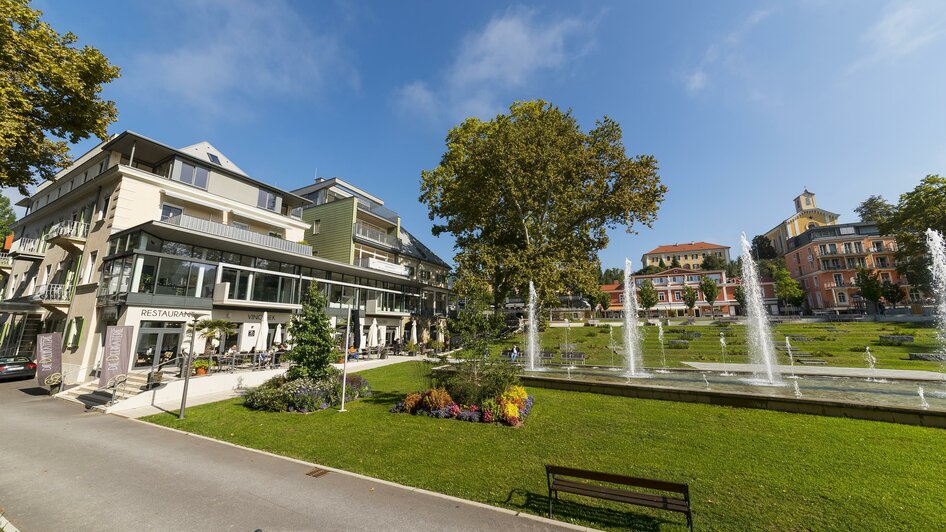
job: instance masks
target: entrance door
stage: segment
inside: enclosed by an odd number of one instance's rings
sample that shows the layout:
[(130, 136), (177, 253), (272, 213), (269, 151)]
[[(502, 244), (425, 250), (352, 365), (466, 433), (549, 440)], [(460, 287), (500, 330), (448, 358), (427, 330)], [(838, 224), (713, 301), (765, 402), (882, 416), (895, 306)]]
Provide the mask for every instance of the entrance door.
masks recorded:
[(153, 332), (142, 332), (139, 335), (133, 368), (138, 369), (149, 368), (153, 366), (155, 358), (154, 356), (157, 351), (160, 344), (161, 337), (161, 333)]
[(180, 329), (141, 329), (139, 333), (134, 362), (133, 369), (147, 369), (155, 367), (177, 357), (180, 348), (181, 334)]

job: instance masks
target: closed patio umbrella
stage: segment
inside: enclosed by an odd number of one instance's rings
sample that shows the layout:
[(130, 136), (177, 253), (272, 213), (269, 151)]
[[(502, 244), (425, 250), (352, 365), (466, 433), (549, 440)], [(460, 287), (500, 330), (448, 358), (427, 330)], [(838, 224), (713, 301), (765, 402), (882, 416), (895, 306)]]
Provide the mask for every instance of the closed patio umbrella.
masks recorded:
[(259, 335), (256, 340), (255, 345), (255, 350), (263, 350), (267, 349), (268, 325), (268, 312), (264, 312), (261, 319)]
[(282, 325), (277, 323), (274, 333), (272, 343), (275, 347), (279, 345), (283, 342), (282, 335)]
[(373, 318), (371, 324), (369, 328), (368, 337), (368, 341), (367, 343), (369, 348), (374, 348), (378, 347), (378, 337), (377, 339), (378, 331), (378, 327), (377, 320)]
[(412, 320), (411, 325), (411, 342), (415, 344), (416, 346), (417, 342), (417, 322)]

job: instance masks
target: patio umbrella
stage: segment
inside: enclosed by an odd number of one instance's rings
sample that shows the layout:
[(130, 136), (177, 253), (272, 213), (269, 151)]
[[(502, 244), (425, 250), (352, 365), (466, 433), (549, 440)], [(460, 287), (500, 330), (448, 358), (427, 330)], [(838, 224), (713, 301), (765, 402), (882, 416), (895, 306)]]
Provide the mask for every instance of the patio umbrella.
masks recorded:
[(411, 325), (411, 342), (415, 344), (416, 346), (417, 342), (417, 322), (412, 320)]
[(272, 343), (275, 347), (279, 345), (283, 342), (282, 335), (282, 325), (277, 323), (274, 333)]
[(369, 348), (374, 348), (378, 347), (378, 341), (377, 337), (378, 333), (378, 327), (377, 320), (373, 318), (369, 328), (368, 337), (368, 341), (367, 343)]
[(378, 334), (378, 344), (383, 347), (385, 345), (386, 341), (387, 326), (381, 325), (380, 324)]
[(352, 339), (349, 345), (354, 345), (356, 350), (360, 349), (362, 344), (361, 341), (361, 323), (359, 314), (356, 310), (352, 316), (352, 324), (351, 329)]

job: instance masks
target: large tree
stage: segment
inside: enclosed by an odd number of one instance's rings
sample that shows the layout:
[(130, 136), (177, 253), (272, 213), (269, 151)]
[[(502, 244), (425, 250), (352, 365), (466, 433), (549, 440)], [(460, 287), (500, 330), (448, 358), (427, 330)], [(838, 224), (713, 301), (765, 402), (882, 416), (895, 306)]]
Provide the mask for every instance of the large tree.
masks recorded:
[(789, 304), (800, 307), (804, 300), (805, 293), (798, 281), (792, 278), (790, 273), (784, 265), (779, 262), (773, 261), (768, 263), (771, 272), (771, 276), (775, 284), (775, 295), (778, 300), (784, 304)]
[(715, 255), (708, 255), (703, 258), (701, 265), (701, 269), (707, 271), (718, 270), (722, 270), (726, 268), (726, 261), (722, 258)]
[(853, 210), (859, 215), (861, 221), (866, 222), (871, 221), (880, 223), (888, 218), (894, 213), (895, 207), (879, 195), (871, 195)]
[(888, 280), (884, 280), (882, 286), (883, 299), (894, 308), (908, 296), (902, 287)]
[(427, 205), (435, 236), (445, 232), (455, 236), (456, 290), (461, 294), (479, 287), (492, 289), (494, 309), (511, 293), (525, 294), (531, 279), (543, 303), (556, 304), (558, 292), (589, 293), (598, 285), (600, 271), (597, 253), (608, 244), (607, 230), (622, 225), (630, 232), (637, 223), (650, 227), (666, 191), (658, 176), (656, 158), (647, 155), (628, 157), (619, 124), (607, 117), (598, 121), (593, 129), (584, 133), (570, 111), (563, 111), (543, 100), (513, 103), (508, 112), (488, 121), (470, 117), (446, 135), (447, 150), (436, 168), (422, 172), (420, 200)]
[(865, 268), (858, 268), (855, 275), (854, 284), (859, 288), (861, 296), (864, 300), (871, 302), (873, 305), (873, 312), (876, 316), (878, 303), (883, 296), (883, 285), (879, 277), (878, 272), (869, 270)]
[(899, 247), (897, 254), (898, 271), (907, 277), (910, 284), (928, 291), (930, 284), (930, 277), (928, 267), (928, 256), (925, 241), (925, 232), (928, 227), (946, 234), (946, 178), (935, 175), (928, 175), (912, 190), (901, 195), (894, 211), (890, 216), (880, 222), (879, 227), (882, 234), (895, 236)]
[(645, 317), (650, 309), (656, 306), (659, 300), (657, 291), (652, 281), (648, 279), (645, 279), (638, 288), (637, 293), (639, 306), (645, 311)]
[(777, 259), (778, 255), (777, 251), (769, 239), (762, 235), (758, 235), (753, 238), (751, 244), (751, 254), (755, 261)]
[(717, 282), (713, 279), (704, 275), (701, 279), (699, 285), (700, 291), (702, 291), (705, 301), (710, 307), (712, 315), (715, 315), (715, 302), (718, 296), (719, 287)]
[(610, 284), (623, 281), (624, 272), (622, 268), (608, 268), (601, 273), (600, 280), (600, 284)]
[(22, 194), (28, 194), (27, 186), (36, 183), (36, 177), (49, 179), (72, 162), (68, 154), (69, 145), (93, 135), (105, 140), (107, 126), (116, 120), (117, 113), (114, 102), (101, 99), (102, 86), (119, 76), (119, 69), (111, 64), (99, 50), (88, 46), (76, 47), (77, 38), (73, 33), (60, 34), (40, 20), (41, 12), (30, 8), (28, 0), (0, 0), (0, 187), (17, 187)]
[(10, 199), (5, 195), (0, 195), (0, 243), (12, 232), (10, 228), (12, 224), (16, 221), (16, 215), (11, 206)]
[(697, 302), (699, 297), (699, 291), (691, 286), (686, 286), (682, 292), (683, 301), (687, 308), (690, 315), (692, 315)]
[(293, 346), (288, 356), (297, 364), (290, 370), (292, 378), (308, 376), (317, 380), (330, 375), (332, 362), (338, 354), (335, 350), (335, 332), (325, 311), (327, 299), (314, 281), (303, 298), (301, 311), (293, 316), (288, 326), (288, 332), (292, 338)]

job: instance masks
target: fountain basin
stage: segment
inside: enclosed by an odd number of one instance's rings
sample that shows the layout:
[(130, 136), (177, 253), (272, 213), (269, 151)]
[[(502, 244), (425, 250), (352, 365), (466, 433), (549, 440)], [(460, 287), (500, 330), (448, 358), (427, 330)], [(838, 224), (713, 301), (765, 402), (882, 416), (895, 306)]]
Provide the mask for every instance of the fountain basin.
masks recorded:
[(946, 428), (946, 393), (941, 396), (927, 392), (928, 409), (921, 409), (915, 381), (869, 382), (856, 378), (806, 376), (801, 382), (802, 397), (796, 397), (792, 386), (756, 387), (744, 382), (744, 375), (728, 377), (696, 370), (674, 370), (665, 374), (652, 374), (648, 379), (628, 379), (605, 368), (583, 368), (577, 372), (573, 370), (570, 378), (557, 368), (548, 368), (540, 374), (525, 372), (520, 376), (525, 386), (659, 400), (709, 404), (732, 407), (762, 409), (785, 412), (869, 420), (939, 428)]

